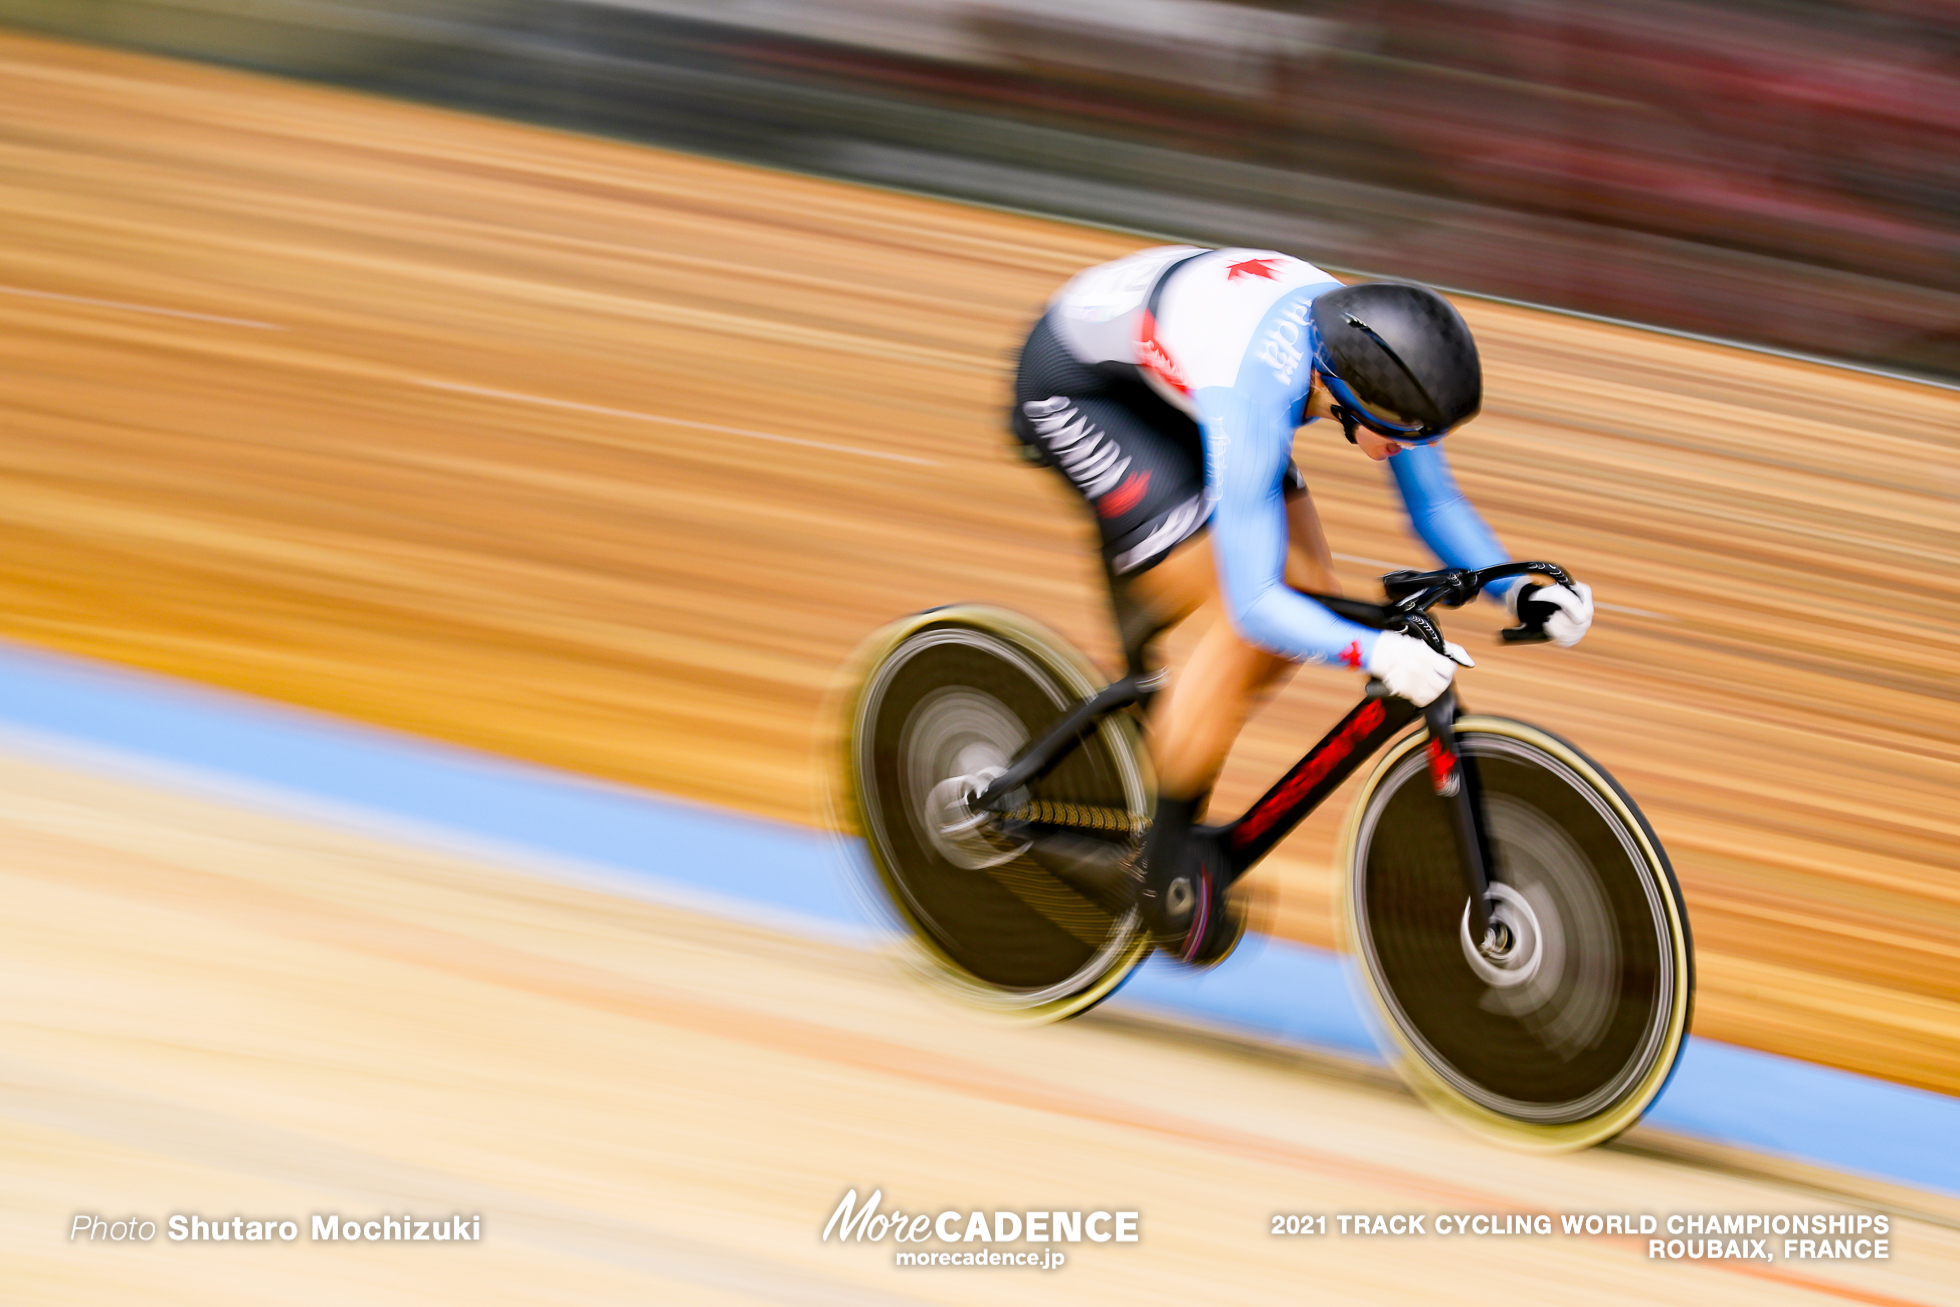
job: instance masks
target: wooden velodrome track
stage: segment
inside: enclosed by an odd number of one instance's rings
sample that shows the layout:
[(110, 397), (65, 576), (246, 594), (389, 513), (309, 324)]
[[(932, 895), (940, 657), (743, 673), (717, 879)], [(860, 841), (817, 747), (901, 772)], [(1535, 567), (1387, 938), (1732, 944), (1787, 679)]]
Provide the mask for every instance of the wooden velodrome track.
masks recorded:
[[(876, 624), (933, 603), (983, 599), (1030, 610), (1105, 657), (1108, 647), (1085, 529), (1057, 483), (1007, 459), (999, 414), (1008, 355), (1049, 289), (1076, 267), (1136, 245), (1123, 236), (177, 65), (16, 40), (5, 45), (2, 285), (272, 324), (266, 329), (0, 294), (7, 438), (0, 451), (0, 630), (36, 643), (119, 659), (797, 821), (820, 821), (819, 702), (835, 667)], [(1476, 707), (1528, 716), (1583, 743), (1639, 797), (1675, 857), (1700, 943), (1702, 1033), (1960, 1092), (1960, 394), (1467, 301), (1489, 363), (1489, 410), (1451, 449), (1463, 484), (1516, 554), (1566, 561), (1615, 606), (1580, 651), (1496, 650), (1490, 611), (1451, 619), (1485, 661), (1465, 689)], [(1350, 558), (1420, 562), (1376, 469), (1333, 437), (1298, 444), (1337, 549)], [(1219, 803), (1248, 800), (1355, 695), (1353, 676), (1305, 673), (1249, 733)], [(1330, 943), (1332, 814), (1311, 822), (1263, 874), (1279, 933)], [(596, 407), (550, 407), (453, 386)]]
[[(1745, 1176), (1621, 1146), (1558, 1159), (1495, 1152), (1379, 1083), (1098, 1016), (1042, 1029), (995, 1026), (895, 978), (887, 959), (638, 902), (0, 754), (1, 981), (9, 998), (0, 1047), (0, 1300), (13, 1304), (667, 1303), (836, 1305), (1157, 1302), (1434, 1301), (1466, 1284), (1502, 1284), (1506, 1302), (1554, 1304), (1960, 1303), (1960, 1201), (1920, 1196), (1895, 1218), (1890, 1261), (1657, 1263), (1625, 1237), (1353, 1238), (1271, 1237), (1273, 1213), (1824, 1213), (1900, 1206), (1897, 1192), (1820, 1193), (1803, 1174)], [(892, 1243), (843, 1247), (818, 1235), (846, 1188), (881, 1189), (887, 1210), (1138, 1210), (1136, 1245), (1070, 1245), (1062, 1269), (896, 1269)], [(482, 1214), (483, 1240), (472, 1244), (69, 1244), (73, 1214), (356, 1218)]]
[[(998, 415), (1008, 353), (1049, 288), (1134, 238), (121, 54), (0, 37), (0, 631), (29, 642), (138, 664), (796, 821), (821, 822), (822, 701), (834, 669), (863, 634), (895, 614), (959, 598), (1031, 611), (1107, 659), (1085, 528), (1055, 483), (1006, 459)], [(651, 1274), (679, 1299), (866, 1297), (853, 1291), (985, 1301), (990, 1280), (890, 1280), (888, 1265), (809, 1242), (845, 1182), (882, 1184), (922, 1202), (1030, 1204), (1022, 1192), (1151, 1194), (1159, 1251), (1079, 1268), (1114, 1289), (1191, 1297), (1215, 1257), (1244, 1259), (1233, 1287), (1316, 1281), (1374, 1301), (1406, 1275), (1516, 1268), (1501, 1245), (1317, 1251), (1246, 1234), (1277, 1209), (1482, 1201), (1765, 1211), (1791, 1197), (1621, 1154), (1499, 1166), (1394, 1095), (1147, 1042), (1109, 1022), (1035, 1034), (991, 1031), (909, 995), (866, 959), (440, 863), (19, 764), (9, 778), (7, 973), (45, 1000), (8, 1020), (9, 1255), (35, 1245), (28, 1290), (51, 1302), (78, 1272), (212, 1302), (216, 1262), (55, 1249), (19, 1221), (119, 1201), (233, 1208), (443, 1192), (525, 1213), (527, 1249), (460, 1249), (487, 1298), (603, 1298)], [(1494, 612), (1451, 620), (1483, 660), (1465, 694), (1578, 739), (1642, 800), (1681, 872), (1700, 946), (1699, 1032), (1952, 1092), (1960, 1089), (1960, 395), (1468, 300), (1489, 369), (1490, 407), (1451, 448), (1463, 484), (1516, 554), (1564, 561), (1615, 606), (1580, 650), (1496, 650)], [(1354, 589), (1387, 561), (1419, 562), (1374, 466), (1318, 434), (1298, 447)], [(1246, 735), (1219, 802), (1247, 800), (1355, 694), (1351, 675), (1303, 673)], [(1685, 1289), (1626, 1250), (1557, 1245), (1521, 1263), (1544, 1300), (1644, 1300)], [(1270, 930), (1331, 943), (1331, 812), (1260, 872)], [(1918, 1257), (1836, 1273), (1912, 1301), (1949, 1300), (1960, 1248), (1915, 1226)], [(221, 1262), (239, 1297), (345, 1298), (346, 1278), (309, 1282), (272, 1257)], [(334, 1264), (370, 1291), (462, 1273), (382, 1248)], [(165, 1157), (135, 1147), (145, 1120), (192, 1140)], [(298, 1122), (369, 1149), (343, 1169)], [(318, 1015), (309, 1030), (280, 1029), (280, 999)], [(1313, 1120), (1340, 1119), (1340, 1163), (1328, 1158)], [(595, 1192), (631, 1215), (593, 1234)], [(1776, 1286), (1723, 1276), (1724, 1302)], [(1068, 1300), (1071, 1271), (1022, 1290)], [(1210, 1126), (1233, 1103), (1249, 1136)]]

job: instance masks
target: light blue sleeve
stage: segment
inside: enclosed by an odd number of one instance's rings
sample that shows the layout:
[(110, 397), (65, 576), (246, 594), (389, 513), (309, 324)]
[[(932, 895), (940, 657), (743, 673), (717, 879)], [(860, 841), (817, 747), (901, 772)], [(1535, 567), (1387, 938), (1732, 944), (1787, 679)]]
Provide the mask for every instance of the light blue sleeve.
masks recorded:
[[(1454, 568), (1482, 568), (1511, 560), (1486, 523), (1460, 491), (1439, 445), (1407, 446), (1387, 461), (1402, 498), (1414, 532), (1446, 566)], [(1489, 585), (1485, 593), (1501, 600), (1520, 579), (1510, 578)]]
[(1242, 365), (1237, 386), (1203, 388), (1193, 395), (1204, 437), (1208, 497), (1212, 500), (1211, 531), (1221, 586), (1233, 624), (1248, 641), (1279, 656), (1302, 662), (1340, 662), (1359, 668), (1372, 652), (1380, 633), (1341, 617), (1283, 583), (1288, 537), (1283, 482), (1291, 451), (1294, 415), (1311, 373), (1305, 359), (1261, 351), (1259, 343), (1275, 322), (1298, 321), (1283, 316), (1289, 302), (1282, 301), (1254, 335), (1254, 350)]

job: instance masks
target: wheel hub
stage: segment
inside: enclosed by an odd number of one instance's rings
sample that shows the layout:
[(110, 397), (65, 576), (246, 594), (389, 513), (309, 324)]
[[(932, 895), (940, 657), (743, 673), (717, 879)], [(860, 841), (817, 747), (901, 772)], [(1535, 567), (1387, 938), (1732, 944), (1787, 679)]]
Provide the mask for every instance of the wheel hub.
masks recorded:
[(1525, 896), (1506, 884), (1492, 883), (1489, 887), (1488, 913), (1490, 926), (1482, 941), (1472, 941), (1470, 904), (1466, 903), (1460, 926), (1460, 941), (1466, 961), (1484, 983), (1494, 988), (1509, 989), (1529, 983), (1538, 973), (1544, 958), (1544, 939), (1534, 910)]
[(969, 774), (949, 778), (933, 786), (926, 798), (923, 824), (932, 845), (949, 863), (970, 870), (980, 870), (1006, 863), (1027, 850), (1029, 841), (1010, 838), (1002, 830), (998, 813), (974, 810), (972, 803), (1006, 767), (994, 764)]

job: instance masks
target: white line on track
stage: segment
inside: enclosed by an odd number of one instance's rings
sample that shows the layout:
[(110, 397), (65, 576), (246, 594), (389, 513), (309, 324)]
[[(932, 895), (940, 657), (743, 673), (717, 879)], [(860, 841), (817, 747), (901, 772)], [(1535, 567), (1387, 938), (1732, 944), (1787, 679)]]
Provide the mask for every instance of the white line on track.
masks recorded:
[(286, 330), (285, 326), (266, 322), (221, 316), (163, 307), (64, 294), (10, 286), (0, 286), (0, 293), (9, 295), (170, 317), (263, 330)]
[(654, 414), (424, 378), (419, 378), (414, 383), (433, 389), (694, 429), (925, 466), (938, 466), (937, 461), (913, 456), (695, 421)]
[(1331, 555), (1335, 560), (1390, 570), (1410, 570), (1403, 564), (1377, 559), (1336, 552)]

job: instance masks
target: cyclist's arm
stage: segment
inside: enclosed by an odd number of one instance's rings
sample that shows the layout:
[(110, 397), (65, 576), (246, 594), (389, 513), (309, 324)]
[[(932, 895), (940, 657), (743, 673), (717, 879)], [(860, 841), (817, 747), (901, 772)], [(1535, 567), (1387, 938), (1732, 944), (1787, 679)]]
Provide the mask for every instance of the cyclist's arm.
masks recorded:
[[(1509, 561), (1511, 557), (1459, 489), (1440, 446), (1408, 446), (1387, 461), (1400, 492), (1415, 533), (1446, 566), (1456, 568), (1481, 568)], [(1512, 577), (1486, 587), (1486, 593), (1501, 601), (1519, 580)]]
[(1204, 432), (1208, 494), (1212, 501), (1211, 533), (1221, 587), (1233, 624), (1248, 641), (1279, 656), (1302, 662), (1341, 662), (1359, 668), (1372, 652), (1380, 633), (1347, 620), (1283, 584), (1289, 530), (1282, 481), (1290, 457), (1294, 400), (1281, 394), (1249, 393), (1245, 387), (1211, 387), (1193, 396)]

